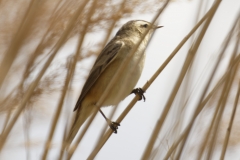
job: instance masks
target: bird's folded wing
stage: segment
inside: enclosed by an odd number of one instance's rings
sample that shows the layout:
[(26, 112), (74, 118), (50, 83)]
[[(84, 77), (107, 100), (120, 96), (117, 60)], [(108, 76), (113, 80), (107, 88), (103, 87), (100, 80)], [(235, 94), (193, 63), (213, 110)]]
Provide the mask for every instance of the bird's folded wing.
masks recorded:
[[(99, 77), (101, 74), (106, 68), (116, 57), (119, 52), (123, 46), (124, 44), (124, 42), (120, 41), (115, 41), (117, 42), (113, 43), (109, 42), (108, 44), (102, 51), (96, 60), (92, 69), (84, 85), (80, 96), (78, 100), (74, 109), (74, 111), (80, 108), (81, 106), (82, 101), (93, 85)], [(113, 42), (113, 40), (111, 41)]]

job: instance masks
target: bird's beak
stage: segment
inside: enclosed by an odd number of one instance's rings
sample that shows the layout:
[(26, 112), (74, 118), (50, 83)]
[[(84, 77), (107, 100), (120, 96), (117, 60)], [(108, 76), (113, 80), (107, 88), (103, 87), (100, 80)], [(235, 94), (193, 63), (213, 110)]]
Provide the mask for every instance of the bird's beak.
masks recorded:
[(164, 26), (156, 26), (155, 29), (162, 28)]

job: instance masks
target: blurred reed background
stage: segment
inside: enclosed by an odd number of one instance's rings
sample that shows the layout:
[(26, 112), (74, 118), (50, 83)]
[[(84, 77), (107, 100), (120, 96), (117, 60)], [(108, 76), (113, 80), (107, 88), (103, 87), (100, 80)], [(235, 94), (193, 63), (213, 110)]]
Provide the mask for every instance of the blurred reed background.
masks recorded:
[[(221, 39), (221, 44), (216, 46), (214, 56), (208, 56), (213, 53), (203, 53), (201, 48), (207, 48), (210, 42), (213, 46), (218, 37), (211, 37), (211, 31), (223, 27), (215, 25), (219, 7), (225, 4), (219, 0), (211, 2), (206, 0), (198, 1), (197, 8), (193, 14), (195, 18), (194, 21), (185, 20), (186, 26), (190, 26), (188, 32), (167, 55), (156, 68), (151, 68), (153, 75), (146, 77), (142, 87), (145, 91), (155, 85), (155, 92), (147, 92), (146, 96), (148, 102), (155, 96), (159, 100), (165, 105), (155, 103), (151, 108), (161, 108), (152, 115), (148, 115), (148, 107), (144, 107), (145, 117), (141, 121), (152, 121), (152, 127), (147, 127), (147, 133), (139, 132), (134, 128), (137, 126), (146, 127), (144, 122), (130, 124), (132, 128), (126, 129), (122, 124), (117, 135), (113, 135), (103, 120), (90, 131), (88, 127), (94, 118), (94, 116), (82, 127), (75, 144), (71, 148), (69, 155), (61, 151), (72, 115), (72, 111), (85, 79), (94, 60), (104, 46), (114, 34), (115, 29), (120, 27), (126, 20), (137, 15), (151, 14), (152, 21), (161, 25), (162, 14), (172, 5), (183, 1), (170, 1), (150, 0), (144, 1), (134, 0), (130, 1), (124, 0), (115, 1), (101, 0), (57, 0), (53, 1), (41, 0), (26, 0), (22, 1), (0, 0), (0, 71), (0, 152), (0, 159), (111, 159), (158, 159), (239, 159), (240, 154), (235, 153), (240, 141), (238, 98), (240, 90), (238, 69), (240, 60), (239, 50), (240, 28), (240, 6), (238, 2), (238, 13), (231, 15), (233, 22), (222, 24), (229, 27), (228, 32), (221, 33), (225, 38)], [(137, 101), (139, 97), (135, 96), (132, 101), (128, 100), (129, 105), (112, 108), (108, 115), (111, 119), (121, 122)], [(171, 86), (155, 80), (167, 69), (169, 65), (173, 65), (174, 71), (174, 82)], [(132, 138), (127, 135), (134, 135), (145, 141), (140, 145), (136, 142), (135, 148), (127, 149)], [(177, 67), (172, 64), (174, 57), (183, 57), (177, 60), (181, 65)], [(168, 85), (164, 89), (156, 87), (159, 82), (163, 85)], [(136, 108), (127, 118), (138, 114)], [(208, 61), (199, 72), (199, 68), (204, 61)], [(153, 54), (159, 54), (159, 49), (155, 49)], [(139, 102), (143, 105), (149, 105), (149, 103)], [(180, 53), (184, 45), (184, 53)], [(129, 118), (126, 123), (131, 123)], [(170, 33), (168, 36), (174, 38)], [(226, 16), (221, 18), (231, 18)], [(210, 26), (215, 26), (209, 30)], [(153, 38), (152, 42), (157, 40)]]

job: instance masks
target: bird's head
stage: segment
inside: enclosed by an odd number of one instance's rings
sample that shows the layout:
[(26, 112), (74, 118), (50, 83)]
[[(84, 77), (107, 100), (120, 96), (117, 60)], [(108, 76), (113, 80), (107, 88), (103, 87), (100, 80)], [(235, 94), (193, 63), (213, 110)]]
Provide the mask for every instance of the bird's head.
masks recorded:
[(149, 22), (142, 20), (134, 20), (130, 21), (123, 25), (119, 30), (116, 35), (121, 37), (122, 36), (137, 36), (142, 37), (147, 31), (148, 33), (147, 37), (149, 37), (155, 29), (157, 29), (162, 27), (164, 26), (159, 26), (152, 24)]

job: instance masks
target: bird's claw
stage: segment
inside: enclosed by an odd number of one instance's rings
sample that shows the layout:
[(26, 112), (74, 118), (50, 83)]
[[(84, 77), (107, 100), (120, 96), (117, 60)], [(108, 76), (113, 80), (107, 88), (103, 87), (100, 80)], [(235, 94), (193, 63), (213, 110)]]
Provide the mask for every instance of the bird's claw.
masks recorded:
[(144, 95), (145, 91), (141, 88), (135, 88), (137, 89), (133, 89), (131, 93), (131, 94), (134, 93), (135, 95), (138, 94), (140, 98), (139, 97), (139, 101), (143, 99), (145, 103), (145, 101), (146, 99)]
[(116, 122), (111, 122), (111, 124), (109, 125), (111, 129), (112, 129), (115, 134), (117, 134), (118, 125), (119, 127), (120, 125), (120, 124)]

